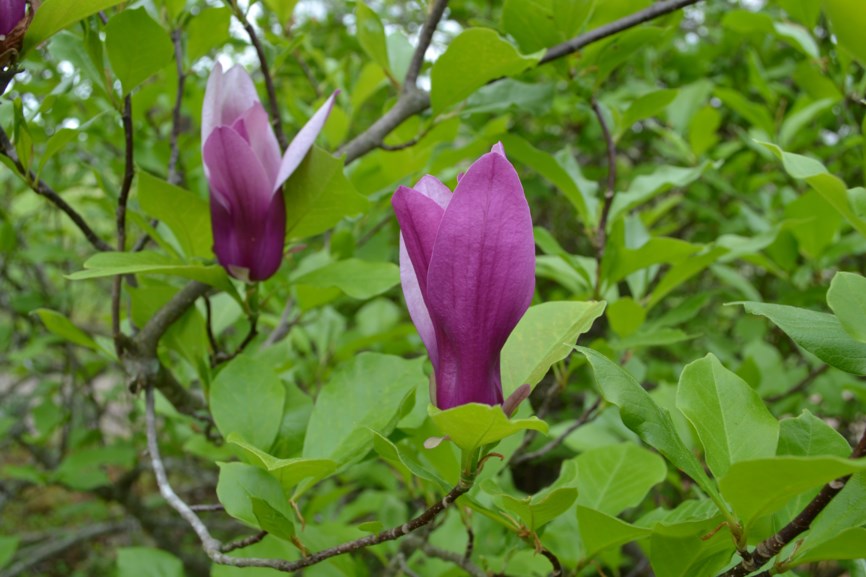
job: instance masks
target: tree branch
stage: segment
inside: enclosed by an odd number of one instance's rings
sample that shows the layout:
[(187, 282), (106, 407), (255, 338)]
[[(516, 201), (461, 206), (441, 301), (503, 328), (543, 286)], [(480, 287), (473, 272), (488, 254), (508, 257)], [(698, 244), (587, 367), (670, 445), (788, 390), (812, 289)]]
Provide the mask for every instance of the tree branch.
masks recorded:
[[(394, 107), (367, 129), (339, 149), (337, 153), (346, 155), (346, 165), (373, 150), (381, 146), (386, 136), (409, 117), (427, 110), (430, 106), (430, 94), (406, 83), (400, 97)], [(653, 4), (648, 8), (602, 26), (549, 49), (539, 61), (538, 66), (545, 64), (573, 53), (591, 44), (689, 5), (695, 4), (702, 0), (667, 0)], [(412, 59), (414, 64), (417, 54), (417, 49)], [(430, 16), (435, 15), (432, 9)]]
[(407, 71), (404, 83), (404, 87), (417, 87), (417, 79), (423, 66), (425, 54), (432, 40), (433, 35), (437, 26), (443, 15), (449, 0), (435, 0), (431, 8), (427, 18), (422, 26), (418, 40), (418, 44), (414, 52)]
[(450, 562), (459, 567), (472, 577), (488, 577), (485, 571), (473, 563), (462, 554), (435, 547), (425, 540), (414, 536), (407, 539), (407, 544), (419, 550), (427, 556)]
[(603, 112), (594, 95), (591, 101), (592, 108), (599, 122), (607, 148), (608, 162), (608, 173), (607, 184), (604, 194), (603, 207), (598, 226), (596, 241), (596, 279), (594, 293), (596, 297), (600, 297), (602, 264), (605, 251), (607, 236), (607, 222), (614, 198), (617, 175), (616, 174), (616, 150), (613, 138), (604, 116)]
[(263, 47), (259, 38), (251, 24), (235, 0), (226, 0), (232, 9), (235, 16), (242, 25), (250, 39), (256, 52), (260, 63), (261, 71), (264, 77), (269, 104), (272, 125), (278, 141), (283, 151), (287, 149), (288, 145), (288, 141), (283, 130), (281, 118), (277, 100), (276, 91), (267, 60)]
[(94, 248), (100, 251), (111, 251), (112, 247), (108, 243), (101, 239), (78, 212), (73, 208), (56, 192), (42, 180), (37, 178), (32, 171), (25, 169), (5, 131), (0, 126), (0, 153), (10, 159), (20, 175), (24, 178), (30, 188), (37, 194), (45, 198), (68, 216), (82, 233)]
[(513, 457), (510, 461), (508, 465), (516, 465), (542, 457), (562, 444), (567, 437), (590, 419), (601, 404), (601, 398), (598, 398), (591, 407), (584, 412), (576, 422), (571, 425), (557, 437), (546, 444), (538, 450)]
[[(126, 248), (126, 215), (129, 196), (134, 175), (134, 162), (132, 113), (131, 96), (127, 95), (124, 100), (124, 108), (122, 114), (122, 121), (125, 139), (125, 167), (116, 213), (117, 243), (117, 252), (124, 252)], [(116, 275), (113, 280), (113, 284), (111, 304), (112, 328), (112, 333), (118, 353), (121, 351), (118, 338), (120, 334), (120, 305), (123, 279), (123, 275)]]
[[(849, 479), (850, 475), (827, 483), (793, 520), (773, 535), (757, 545), (754, 551), (743, 558), (741, 563), (723, 573), (718, 577), (744, 577), (759, 569), (802, 533), (809, 529), (811, 524), (815, 519), (844, 487)], [(866, 430), (852, 452), (850, 458), (854, 459), (866, 456)]]

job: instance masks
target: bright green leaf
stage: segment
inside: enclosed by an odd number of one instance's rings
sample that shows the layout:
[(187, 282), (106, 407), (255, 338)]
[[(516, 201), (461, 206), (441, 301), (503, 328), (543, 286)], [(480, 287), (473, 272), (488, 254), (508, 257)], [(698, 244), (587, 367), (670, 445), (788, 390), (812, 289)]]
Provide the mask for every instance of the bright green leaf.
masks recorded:
[(844, 329), (851, 336), (861, 342), (866, 342), (866, 278), (858, 274), (845, 272), (837, 272), (832, 281), (827, 294), (827, 302)]
[(577, 486), (579, 491), (578, 504), (611, 515), (619, 514), (627, 508), (637, 506), (645, 497), (651, 488), (664, 480), (667, 473), (667, 468), (662, 458), (656, 454), (632, 443), (620, 443), (586, 451), (574, 459), (577, 465), (578, 477)]
[(59, 31), (76, 22), (91, 15), (121, 3), (122, 0), (77, 0), (73, 2), (66, 0), (44, 0), (39, 6), (27, 31), (23, 49), (23, 53), (40, 44)]
[(208, 202), (189, 191), (173, 185), (144, 171), (139, 171), (137, 175), (137, 193), (142, 210), (150, 216), (163, 222), (171, 229), (187, 256), (213, 258), (212, 246), (213, 242)]
[(400, 282), (399, 268), (391, 263), (366, 261), (353, 258), (332, 263), (303, 274), (293, 279), (294, 282), (323, 288), (332, 287), (338, 288), (353, 298), (365, 300), (389, 290)]
[(443, 435), (447, 435), (457, 446), (467, 453), (489, 444), (495, 443), (512, 435), (528, 430), (534, 430), (547, 433), (548, 427), (546, 423), (535, 417), (524, 419), (508, 419), (499, 405), (493, 406), (476, 403), (469, 403), (442, 411), (430, 405), (429, 410), (430, 417)]
[(108, 56), (112, 69), (122, 85), (124, 94), (128, 94), (135, 88), (166, 65), (173, 58), (173, 44), (166, 30), (153, 20), (144, 8), (124, 10), (110, 19), (105, 29), (106, 38), (105, 43)]

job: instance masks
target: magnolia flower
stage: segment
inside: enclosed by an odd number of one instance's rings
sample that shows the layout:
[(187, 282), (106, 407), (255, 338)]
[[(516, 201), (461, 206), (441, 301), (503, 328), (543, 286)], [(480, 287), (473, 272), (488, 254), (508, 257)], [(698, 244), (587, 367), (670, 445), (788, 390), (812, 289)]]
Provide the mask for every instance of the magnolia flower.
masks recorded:
[(26, 0), (0, 0), (0, 35), (7, 36), (16, 26), (20, 22), (25, 18)]
[(218, 62), (209, 78), (204, 99), (201, 134), (204, 169), (210, 186), (212, 226), (215, 253), (219, 262), (234, 276), (243, 280), (258, 281), (267, 279), (277, 271), (282, 261), (286, 223), (285, 206), (281, 187), (302, 161), (322, 129), (331, 110), (336, 93), (330, 97), (299, 132), (281, 158), (280, 148), (266, 113), (257, 96), (252, 80), (242, 67), (234, 66), (225, 73)]
[(442, 410), (473, 402), (493, 405), (503, 403), (500, 370), (500, 352), (510, 334), (530, 304), (534, 289), (535, 252), (530, 211), (517, 173), (505, 156), (501, 143), (491, 151), (478, 159), (459, 180), (454, 193), (433, 176), (424, 176), (413, 188), (399, 187), (393, 196), (392, 203), (401, 228), (400, 263), (402, 286), (410, 315), (429, 354), (435, 373), (431, 386), (431, 402)]

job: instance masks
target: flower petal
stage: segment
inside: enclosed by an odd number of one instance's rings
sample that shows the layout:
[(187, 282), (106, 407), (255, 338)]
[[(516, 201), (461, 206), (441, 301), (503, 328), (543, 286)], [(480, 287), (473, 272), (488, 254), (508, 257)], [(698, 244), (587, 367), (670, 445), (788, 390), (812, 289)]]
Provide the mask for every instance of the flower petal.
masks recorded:
[(242, 114), (259, 101), (253, 81), (243, 67), (236, 65), (224, 73), (221, 65), (217, 62), (209, 77), (205, 93), (202, 111), (201, 132), (202, 147), (216, 127), (233, 124)]
[(280, 148), (270, 123), (268, 115), (260, 102), (256, 102), (232, 125), (247, 141), (262, 165), (271, 182), (275, 182), (280, 166)]
[(416, 190), (400, 186), (392, 197), (392, 204), (399, 223), (406, 250), (414, 267), (415, 272), (422, 294), (426, 301), (427, 274), (430, 260), (439, 226), (445, 212), (443, 208), (430, 198)]
[(531, 302), (534, 286), (535, 253), (530, 212), (517, 172), (503, 155), (493, 152), (483, 156), (471, 166), (460, 181), (442, 218), (428, 268), (425, 301), (436, 332), (439, 360), (437, 375), (437, 404), (444, 409), (470, 402), (497, 404), (502, 402), (499, 356), (502, 346)]
[(332, 108), (336, 96), (339, 92), (334, 92), (303, 127), (294, 138), (283, 156), (279, 172), (274, 185), (275, 189), (280, 187), (291, 175), (300, 164), (312, 146), (325, 124)]
[(415, 270), (406, 247), (402, 233), (399, 244), (399, 258), (401, 282), (406, 303), (410, 316), (428, 352), (429, 357), (435, 369), (438, 365), (438, 349), (433, 325), (422, 294)]
[(0, 0), (0, 35), (8, 35), (25, 16), (25, 0)]
[(504, 157), (506, 157), (503, 144), (501, 142), (497, 142), (491, 149), (491, 152), (499, 154)]
[(273, 197), (271, 183), (261, 163), (246, 140), (232, 128), (219, 126), (215, 129), (205, 144), (203, 154), (204, 165), (209, 169), (209, 181), (212, 194), (232, 215), (235, 222), (247, 229), (245, 234), (253, 234), (260, 231), (263, 217), (267, 214)]
[(430, 175), (425, 175), (414, 185), (413, 189), (433, 200), (444, 209), (447, 207), (452, 196), (452, 192), (449, 188), (436, 178)]

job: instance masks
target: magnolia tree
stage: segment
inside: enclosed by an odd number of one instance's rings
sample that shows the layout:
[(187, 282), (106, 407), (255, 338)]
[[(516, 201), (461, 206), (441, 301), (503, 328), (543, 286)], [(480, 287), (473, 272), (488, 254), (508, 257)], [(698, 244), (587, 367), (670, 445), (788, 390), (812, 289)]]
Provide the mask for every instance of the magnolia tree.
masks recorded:
[(396, 577), (618, 575), (635, 577), (866, 576), (866, 362), (866, 188), (866, 7), (861, 0), (427, 0), (135, 0), (0, 0), (0, 456), (0, 576), (233, 577), (279, 575)]

